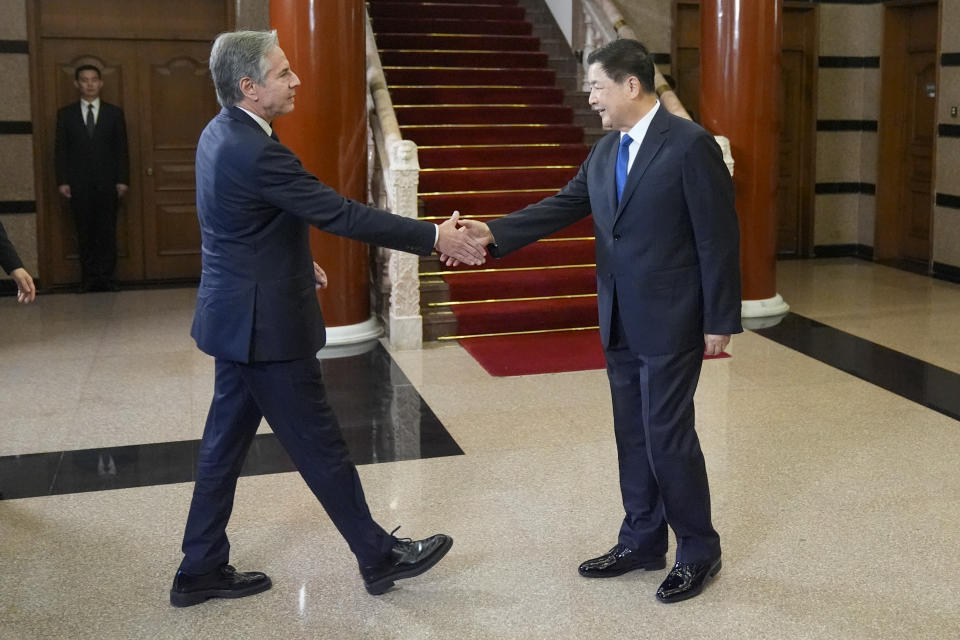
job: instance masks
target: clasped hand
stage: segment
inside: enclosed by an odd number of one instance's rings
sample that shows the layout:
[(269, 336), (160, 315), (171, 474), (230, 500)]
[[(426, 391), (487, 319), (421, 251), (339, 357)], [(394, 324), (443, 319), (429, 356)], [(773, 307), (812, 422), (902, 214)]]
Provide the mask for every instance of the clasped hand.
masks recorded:
[[(480, 247), (481, 253), (485, 258), (485, 247), (495, 241), (488, 225), (479, 221), (459, 218), (459, 211), (454, 211), (450, 219), (443, 224), (447, 224), (453, 221), (458, 224), (457, 233), (474, 246)], [(482, 264), (484, 259), (477, 263), (465, 260), (451, 251), (444, 250), (438, 243), (438, 248), (441, 252), (440, 258), (442, 263), (448, 266), (457, 266), (462, 263), (467, 264)]]
[(472, 231), (477, 223), (470, 220), (459, 220), (459, 211), (454, 211), (451, 217), (438, 226), (439, 231), (436, 248), (441, 255), (441, 261), (449, 266), (455, 266), (460, 264), (475, 265), (480, 265), (485, 262), (486, 254), (486, 243), (480, 235)]

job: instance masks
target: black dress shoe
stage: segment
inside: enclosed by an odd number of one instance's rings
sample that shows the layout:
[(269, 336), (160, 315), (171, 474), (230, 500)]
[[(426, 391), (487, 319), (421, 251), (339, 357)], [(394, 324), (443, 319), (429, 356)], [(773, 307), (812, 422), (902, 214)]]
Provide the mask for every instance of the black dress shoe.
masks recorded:
[(367, 591), (372, 595), (380, 595), (393, 586), (395, 580), (413, 577), (424, 573), (436, 564), (449, 551), (453, 542), (451, 537), (443, 534), (438, 534), (423, 540), (398, 539), (394, 544), (387, 558), (378, 565), (371, 567), (361, 567), (361, 572)]
[(721, 569), (721, 558), (712, 561), (703, 563), (685, 563), (677, 562), (659, 588), (656, 595), (661, 602), (670, 603), (681, 601), (698, 595), (702, 590), (707, 579), (716, 575)]
[(666, 565), (665, 556), (643, 556), (621, 544), (617, 544), (605, 554), (582, 563), (579, 567), (580, 576), (595, 578), (615, 577), (636, 569), (653, 570), (663, 569)]
[(170, 603), (176, 607), (186, 607), (201, 603), (211, 598), (240, 598), (269, 590), (272, 585), (270, 578), (261, 572), (238, 572), (230, 565), (224, 565), (215, 570), (198, 576), (186, 574), (178, 569), (170, 593)]

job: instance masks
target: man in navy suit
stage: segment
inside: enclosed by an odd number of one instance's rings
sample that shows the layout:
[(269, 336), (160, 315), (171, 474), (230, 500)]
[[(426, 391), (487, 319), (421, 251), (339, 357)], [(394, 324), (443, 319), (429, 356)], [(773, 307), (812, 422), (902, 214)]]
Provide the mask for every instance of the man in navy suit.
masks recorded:
[(586, 577), (612, 577), (636, 569), (664, 569), (669, 523), (677, 538), (676, 563), (656, 593), (661, 602), (674, 602), (695, 596), (721, 567), (719, 537), (711, 522), (709, 492), (704, 460), (694, 426), (694, 398), (704, 353), (715, 356), (724, 350), (732, 334), (741, 332), (740, 305), (739, 235), (732, 182), (714, 138), (696, 124), (668, 113), (656, 99), (653, 61), (642, 44), (620, 39), (592, 53), (589, 59), (590, 105), (600, 114), (604, 127), (615, 131), (596, 142), (575, 178), (556, 195), (492, 222), (462, 221), (470, 233), (488, 245), (497, 258), (594, 213), (599, 319), (612, 397), (622, 496), (625, 513), (617, 544), (607, 553), (580, 564), (579, 573)]
[(129, 181), (127, 138), (123, 111), (117, 106), (100, 100), (103, 85), (100, 70), (92, 65), (81, 65), (75, 71), (75, 84), (80, 93), (80, 100), (58, 110), (55, 143), (56, 178), (60, 194), (69, 200), (76, 225), (81, 269), (81, 291), (103, 291), (117, 289), (114, 279), (117, 256), (116, 227), (118, 200), (127, 193)]
[(398, 539), (384, 531), (371, 517), (356, 469), (351, 462), (336, 419), (327, 402), (317, 352), (325, 343), (324, 325), (314, 286), (326, 280), (311, 258), (308, 239), (309, 225), (332, 233), (424, 256), (436, 249), (474, 265), (484, 262), (484, 246), (457, 229), (456, 216), (440, 225), (404, 218), (346, 199), (305, 170), (294, 154), (278, 140), (270, 125), (274, 118), (293, 110), (296, 88), (300, 83), (279, 46), (275, 32), (244, 31), (221, 34), (213, 44), (209, 65), (222, 111), (205, 127), (198, 144), (196, 162), (197, 206), (202, 238), (202, 274), (192, 332), (200, 350), (215, 357), (215, 391), (200, 447), (196, 482), (182, 546), (184, 556), (169, 595), (174, 606), (189, 606), (214, 597), (238, 598), (270, 589), (270, 579), (260, 572), (238, 573), (229, 564), (229, 544), (225, 530), (231, 512), (238, 474), (261, 419), (265, 418), (357, 558), (364, 584), (372, 595), (383, 593), (398, 579), (419, 575), (437, 563), (452, 546), (451, 537), (441, 534), (421, 540)]

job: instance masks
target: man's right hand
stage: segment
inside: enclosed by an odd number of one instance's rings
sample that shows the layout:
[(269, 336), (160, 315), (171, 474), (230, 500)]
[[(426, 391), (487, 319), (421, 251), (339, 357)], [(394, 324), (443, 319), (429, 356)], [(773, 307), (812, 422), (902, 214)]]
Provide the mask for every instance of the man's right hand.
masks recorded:
[[(474, 220), (457, 218), (461, 226), (459, 232), (468, 236), (478, 242), (484, 247), (495, 242), (495, 240), (487, 224), (483, 222)], [(462, 262), (454, 256), (444, 253), (441, 256), (441, 262), (449, 266), (457, 266)], [(454, 211), (453, 216), (459, 217), (459, 211)]]
[(69, 184), (63, 184), (58, 186), (58, 190), (61, 195), (69, 200), (71, 197), (71, 189)]
[(450, 218), (438, 226), (438, 236), (436, 248), (441, 254), (441, 260), (454, 260), (457, 264), (461, 263), (469, 265), (482, 265), (485, 261), (486, 251), (484, 243), (462, 229), (457, 228), (459, 213), (455, 211)]

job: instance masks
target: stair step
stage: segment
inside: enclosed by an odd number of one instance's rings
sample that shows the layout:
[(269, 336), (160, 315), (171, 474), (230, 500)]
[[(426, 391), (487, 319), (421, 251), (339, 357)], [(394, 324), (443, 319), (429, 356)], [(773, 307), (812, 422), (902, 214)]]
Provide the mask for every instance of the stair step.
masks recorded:
[(459, 210), (464, 216), (481, 215), (503, 215), (537, 202), (556, 193), (556, 189), (527, 190), (506, 189), (497, 191), (424, 194), (418, 196), (424, 205), (424, 215), (448, 217), (455, 210)]
[(428, 86), (422, 85), (396, 85), (388, 87), (395, 106), (399, 105), (476, 104), (490, 105), (495, 104), (539, 104), (560, 105), (564, 98), (563, 91), (550, 86), (528, 87), (503, 85), (485, 86), (462, 86), (458, 87), (443, 85)]
[[(586, 265), (595, 263), (595, 241), (591, 239), (571, 239), (561, 242), (550, 242), (546, 243), (536, 242), (517, 250), (502, 258), (490, 261), (483, 268), (494, 267), (498, 269), (555, 266)], [(474, 271), (476, 267), (462, 265), (457, 267), (446, 267), (444, 271)]]
[(517, 189), (559, 189), (575, 176), (579, 167), (575, 165), (554, 167), (480, 168), (461, 168), (421, 169), (418, 189), (423, 193), (431, 193), (457, 191), (490, 190), (505, 184)]
[(464, 273), (450, 274), (443, 277), (449, 292), (450, 299), (461, 301), (489, 300), (502, 298), (506, 290), (511, 297), (535, 297), (586, 294), (597, 292), (596, 267), (577, 267), (566, 269), (547, 269), (524, 271), (487, 271), (479, 273)]
[(409, 2), (387, 2), (381, 1), (369, 5), (368, 10), (371, 17), (403, 17), (416, 16), (422, 19), (441, 18), (447, 19), (454, 18), (459, 19), (468, 11), (471, 19), (525, 20), (526, 10), (522, 7), (514, 5), (508, 5), (488, 4), (479, 2), (471, 5), (466, 10), (462, 3), (434, 2), (413, 3)]
[(451, 308), (457, 319), (457, 335), (496, 333), (507, 331), (528, 331), (593, 326), (598, 324), (597, 302), (595, 297), (511, 302), (503, 302), (456, 306)]
[(466, 34), (523, 35), (532, 35), (532, 24), (523, 20), (499, 20), (419, 18), (371, 17), (372, 25), (375, 34), (386, 33)]
[(471, 50), (521, 51), (540, 51), (540, 40), (532, 36), (501, 35), (442, 34), (406, 33), (383, 33), (376, 37), (377, 46), (384, 49), (420, 49), (427, 50), (448, 49)]
[(429, 85), (466, 86), (489, 85), (534, 86), (553, 86), (555, 82), (555, 71), (547, 68), (515, 69), (492, 68), (487, 69), (469, 68), (396, 67), (395, 67), (385, 65), (384, 74), (389, 85)]
[(478, 144), (529, 143), (580, 143), (583, 139), (583, 132), (581, 128), (564, 124), (526, 124), (452, 125), (412, 125), (400, 127), (402, 138), (413, 140), (418, 145)]
[(441, 68), (450, 67), (509, 68), (547, 68), (548, 57), (545, 53), (526, 51), (474, 51), (444, 50), (430, 51), (412, 49), (408, 50), (380, 50), (382, 66), (405, 66)]
[(557, 105), (441, 105), (395, 105), (395, 111), (399, 125), (453, 124), (572, 124), (574, 112), (568, 107)]
[(588, 148), (580, 144), (550, 144), (510, 145), (445, 146), (421, 146), (418, 150), (420, 166), (434, 168), (472, 166), (499, 166), (572, 164), (579, 165), (586, 158)]

